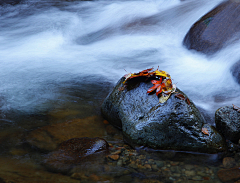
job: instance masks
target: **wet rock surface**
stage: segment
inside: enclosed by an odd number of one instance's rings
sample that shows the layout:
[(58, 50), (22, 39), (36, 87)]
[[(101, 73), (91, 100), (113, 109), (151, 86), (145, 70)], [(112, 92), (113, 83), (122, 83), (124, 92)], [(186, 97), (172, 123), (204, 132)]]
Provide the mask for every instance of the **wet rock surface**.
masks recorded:
[(219, 170), (217, 174), (220, 180), (224, 182), (232, 182), (236, 181), (240, 179), (240, 167), (236, 167), (234, 168)]
[(81, 119), (77, 119), (69, 120), (65, 122), (57, 124), (55, 124), (47, 126), (31, 131), (26, 137), (26, 141), (32, 146), (36, 147), (41, 150), (46, 151), (52, 151), (56, 149), (60, 143), (72, 138), (88, 137), (92, 138), (97, 137), (104, 137), (106, 133), (105, 131), (105, 127), (103, 121), (103, 119), (98, 116), (92, 116), (87, 118)]
[(215, 116), (216, 127), (220, 133), (222, 133), (225, 138), (230, 140), (234, 142), (238, 142), (240, 138), (240, 122), (239, 124), (240, 118), (240, 112), (239, 112), (232, 107), (234, 106), (225, 106), (220, 108), (216, 111)]
[(48, 154), (44, 160), (44, 164), (49, 170), (59, 172), (66, 172), (70, 170), (74, 165), (82, 163), (87, 161), (90, 162), (94, 160), (95, 161), (102, 162), (100, 161), (105, 159), (104, 158), (108, 152), (109, 145), (108, 144), (104, 139), (100, 138), (90, 138), (84, 137), (86, 138), (76, 138), (70, 139), (60, 144), (58, 148), (54, 151)]
[[(152, 85), (150, 81), (145, 82), (145, 80), (133, 79), (132, 83), (128, 83), (128, 86), (123, 90), (122, 90), (124, 78), (121, 78), (113, 90), (105, 100), (102, 106), (102, 112), (105, 118), (113, 125), (119, 128), (122, 128), (124, 137), (127, 142), (133, 146), (146, 146), (157, 149), (166, 149), (205, 152), (212, 153), (226, 150), (225, 149), (225, 143), (220, 134), (209, 125), (204, 124), (205, 122), (202, 116), (192, 102), (184, 93), (177, 89), (176, 92), (182, 94), (184, 99), (181, 99), (172, 94), (170, 98), (163, 104), (159, 103), (158, 98), (155, 94), (149, 95), (146, 92)], [(202, 131), (203, 127), (208, 129), (209, 133), (205, 135)]]
[(21, 0), (0, 0), (0, 5), (7, 5), (5, 4), (15, 5), (23, 1)]
[(225, 1), (219, 5), (211, 11), (205, 15), (192, 26), (189, 31), (186, 35), (184, 39), (183, 44), (189, 49), (193, 49), (201, 52), (207, 54), (212, 54), (223, 48), (225, 44), (229, 41), (234, 41), (234, 39), (239, 39), (238, 34), (240, 30), (240, 26), (239, 22), (240, 18), (240, 1)]
[(240, 84), (240, 61), (237, 62), (232, 66), (230, 70), (233, 76), (236, 81), (236, 82)]
[(224, 158), (223, 159), (223, 166), (226, 168), (230, 168), (234, 167), (236, 163), (234, 158), (230, 157), (226, 157)]

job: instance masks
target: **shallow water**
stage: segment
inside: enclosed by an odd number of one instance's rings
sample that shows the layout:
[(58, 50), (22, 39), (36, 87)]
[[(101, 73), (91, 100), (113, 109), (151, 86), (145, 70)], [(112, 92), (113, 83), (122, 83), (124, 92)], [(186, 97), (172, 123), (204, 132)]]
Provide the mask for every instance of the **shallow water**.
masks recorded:
[[(83, 118), (94, 115), (100, 115), (100, 107), (102, 102), (116, 82), (127, 72), (135, 72), (152, 67), (167, 71), (180, 89), (186, 93), (205, 114), (209, 123), (213, 124), (214, 112), (221, 106), (236, 104), (240, 102), (239, 86), (235, 81), (230, 72), (230, 67), (240, 59), (240, 53), (238, 49), (240, 43), (228, 44), (219, 52), (209, 57), (197, 52), (187, 50), (182, 44), (183, 39), (192, 24), (223, 0), (188, 0), (184, 1), (176, 0), (163, 0), (159, 1), (147, 0), (145, 1), (75, 1), (71, 2), (57, 1), (52, 2), (42, 1), (28, 1), (14, 6), (8, 5), (0, 7), (0, 86), (0, 94), (2, 154), (9, 156), (9, 150), (22, 144), (22, 135), (8, 135), (12, 134), (22, 134), (49, 124), (59, 123), (72, 118)], [(59, 116), (52, 121), (51, 112), (55, 113)], [(63, 111), (67, 112), (64, 116), (58, 115)]]

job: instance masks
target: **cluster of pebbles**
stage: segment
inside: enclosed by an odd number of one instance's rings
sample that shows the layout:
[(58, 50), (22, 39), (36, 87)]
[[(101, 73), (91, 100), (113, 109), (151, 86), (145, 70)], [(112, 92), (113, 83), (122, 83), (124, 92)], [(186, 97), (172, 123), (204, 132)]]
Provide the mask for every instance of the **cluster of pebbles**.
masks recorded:
[[(184, 182), (205, 183), (203, 182), (219, 183), (224, 182), (220, 174), (219, 176), (219, 171), (228, 170), (233, 167), (240, 167), (240, 153), (236, 154), (235, 158), (231, 157), (227, 157), (222, 160), (218, 165), (209, 165), (199, 162), (193, 162), (178, 161), (168, 160), (160, 160), (157, 158), (151, 157), (151, 153), (146, 153), (146, 151), (139, 151), (132, 149), (126, 145), (114, 145), (110, 144), (110, 149), (111, 153), (106, 158), (106, 162), (105, 171), (110, 171), (111, 167), (119, 167), (119, 169), (123, 167), (127, 169), (120, 175), (116, 176), (116, 183), (122, 175), (123, 177), (120, 182), (140, 182), (167, 182), (171, 183)], [(233, 178), (229, 177), (227, 181), (234, 182), (235, 177)], [(174, 157), (174, 153), (166, 152), (170, 156)], [(126, 180), (123, 180), (125, 176)], [(240, 180), (240, 173), (239, 178)], [(128, 176), (125, 175), (128, 174)]]
[[(74, 170), (71, 178), (80, 180), (81, 183), (98, 182), (102, 182), (107, 183), (109, 182), (120, 183), (175, 183), (181, 182), (188, 183), (240, 183), (240, 152), (239, 145), (235, 146), (232, 144), (228, 144), (229, 148), (231, 146), (231, 151), (226, 154), (214, 155), (169, 151), (152, 151), (148, 149), (138, 149), (136, 150), (127, 145), (122, 142), (109, 143), (110, 154), (106, 156), (103, 165), (96, 168), (98, 165), (88, 169), (86, 168), (78, 170)], [(108, 134), (115, 134), (114, 139), (118, 139), (116, 136), (117, 132), (115, 128), (111, 128), (107, 130)], [(119, 135), (119, 139), (123, 138)], [(107, 126), (111, 127), (113, 126), (109, 125)]]

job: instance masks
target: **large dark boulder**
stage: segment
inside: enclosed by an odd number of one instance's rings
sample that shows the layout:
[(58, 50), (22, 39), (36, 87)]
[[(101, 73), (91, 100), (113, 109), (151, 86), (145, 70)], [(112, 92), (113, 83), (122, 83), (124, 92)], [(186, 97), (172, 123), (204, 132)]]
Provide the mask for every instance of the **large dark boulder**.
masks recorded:
[[(216, 52), (222, 48), (229, 40), (233, 39), (236, 34), (240, 32), (240, 2), (236, 0), (226, 1), (222, 3), (201, 18), (191, 27), (189, 31), (186, 35), (184, 39), (183, 44), (189, 49), (193, 49), (201, 52), (207, 54), (212, 54)], [(240, 38), (238, 34), (237, 39)]]
[(233, 106), (225, 106), (220, 108), (216, 111), (215, 116), (216, 127), (218, 130), (225, 138), (237, 143), (240, 138), (240, 112), (233, 108)]
[[(102, 114), (111, 124), (123, 130), (124, 137), (127, 142), (133, 146), (144, 146), (156, 149), (165, 149), (202, 152), (213, 153), (225, 150), (225, 143), (221, 136), (214, 128), (209, 125), (205, 124), (204, 119), (194, 104), (184, 93), (177, 89), (176, 92), (183, 95), (183, 100), (175, 95), (177, 94), (172, 94), (170, 98), (164, 103), (159, 103), (158, 97), (154, 94), (147, 94), (146, 92), (152, 85), (151, 81), (146, 81), (146, 78), (141, 79), (137, 78), (129, 80), (127, 87), (123, 91), (123, 82), (125, 78), (121, 78), (111, 93), (107, 97), (103, 103), (102, 108)], [(208, 133), (204, 134), (202, 128), (206, 129)]]

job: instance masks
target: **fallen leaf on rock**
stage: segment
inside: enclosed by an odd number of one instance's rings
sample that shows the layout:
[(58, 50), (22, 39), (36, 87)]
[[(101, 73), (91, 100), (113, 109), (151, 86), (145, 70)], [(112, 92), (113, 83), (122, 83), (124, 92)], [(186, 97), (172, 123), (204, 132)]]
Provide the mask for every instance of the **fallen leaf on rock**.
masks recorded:
[(174, 95), (176, 96), (174, 97), (181, 99), (181, 100), (185, 100), (185, 98), (183, 94), (178, 93)]
[(162, 84), (163, 86), (162, 82), (162, 78), (159, 79), (161, 80), (154, 80), (150, 81), (152, 82), (153, 85), (154, 83), (154, 86), (147, 90), (147, 93), (150, 93), (154, 91), (155, 90), (156, 90), (156, 94), (158, 97), (158, 93), (159, 95), (162, 91)]
[(189, 106), (191, 103), (189, 99), (187, 97), (186, 101)]
[(129, 73), (123, 76), (126, 78), (124, 82), (123, 83), (124, 85), (126, 81), (133, 78), (143, 76), (149, 77), (154, 76), (154, 72), (149, 72), (154, 68), (149, 68), (151, 69), (147, 69), (142, 71), (138, 73), (132, 73), (134, 74), (130, 73)]
[(166, 79), (163, 81), (162, 88), (162, 92), (164, 92), (166, 94), (170, 94), (172, 91), (173, 86), (172, 83), (171, 79)]
[(207, 135), (209, 135), (209, 132), (207, 128), (202, 128), (202, 132)]
[(169, 74), (167, 72), (160, 70), (156, 69), (158, 70), (154, 71), (155, 75), (158, 76), (166, 77), (171, 78)]
[(159, 97), (159, 102), (162, 103), (166, 102), (170, 96), (172, 94), (170, 93), (171, 94), (166, 95), (168, 94), (162, 94), (160, 98)]
[[(153, 86), (147, 90), (147, 93), (151, 93), (155, 91), (156, 91), (156, 95), (159, 96), (159, 101), (160, 103), (164, 103), (170, 96), (172, 92), (173, 94), (176, 90), (176, 85), (171, 83), (173, 82), (172, 81), (170, 75), (165, 71), (160, 70), (158, 69), (152, 72), (153, 68), (149, 68), (151, 69), (146, 69), (140, 72), (136, 73), (131, 73), (124, 75), (125, 79), (123, 83), (125, 86), (125, 83), (129, 80), (133, 78), (140, 77), (146, 77), (148, 80), (150, 77), (152, 84), (155, 86)], [(117, 90), (121, 91), (124, 90), (124, 87), (121, 87)]]

